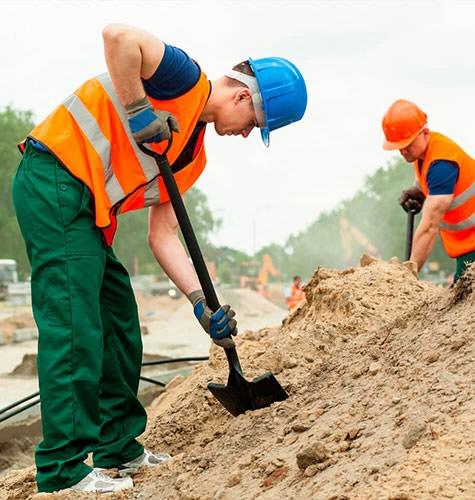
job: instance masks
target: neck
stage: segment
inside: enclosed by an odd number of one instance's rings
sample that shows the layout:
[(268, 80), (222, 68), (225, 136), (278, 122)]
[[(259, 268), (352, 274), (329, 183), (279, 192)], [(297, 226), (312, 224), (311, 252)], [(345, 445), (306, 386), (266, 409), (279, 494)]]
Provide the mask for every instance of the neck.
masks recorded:
[(224, 81), (224, 77), (220, 78), (211, 82), (211, 90), (210, 95), (206, 104), (200, 116), (199, 120), (207, 123), (211, 123), (215, 121), (218, 110), (220, 106), (220, 96)]

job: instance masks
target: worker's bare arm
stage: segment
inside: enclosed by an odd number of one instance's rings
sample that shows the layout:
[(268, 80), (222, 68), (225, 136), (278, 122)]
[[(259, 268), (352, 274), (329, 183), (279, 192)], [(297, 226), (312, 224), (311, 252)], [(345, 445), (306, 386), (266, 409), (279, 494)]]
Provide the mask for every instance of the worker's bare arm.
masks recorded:
[(424, 204), (423, 212), (421, 221), (415, 233), (413, 243), (413, 247), (410, 260), (416, 262), (419, 270), (421, 269), (434, 246), (440, 223), (443, 216), (450, 206), (453, 199), (453, 195), (436, 195), (432, 196), (428, 196)]
[(184, 294), (189, 295), (191, 292), (202, 289), (194, 269), (182, 244), (178, 237), (177, 231), (178, 227), (178, 223), (171, 202), (158, 205), (150, 208), (148, 242), (156, 259), (162, 268), (169, 277)]
[(123, 24), (109, 24), (103, 30), (104, 51), (107, 67), (119, 99), (124, 106), (128, 105), (144, 97), (145, 92), (140, 78), (148, 79), (154, 74), (163, 57), (164, 51), (164, 44), (161, 40), (147, 32), (134, 27)]

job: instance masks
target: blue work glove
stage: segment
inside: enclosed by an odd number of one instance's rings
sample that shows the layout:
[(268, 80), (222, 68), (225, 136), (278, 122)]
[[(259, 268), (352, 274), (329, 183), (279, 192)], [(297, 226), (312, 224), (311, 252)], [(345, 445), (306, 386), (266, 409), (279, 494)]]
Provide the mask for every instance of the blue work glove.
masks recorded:
[(195, 316), (198, 320), (203, 328), (210, 336), (214, 343), (223, 348), (234, 348), (235, 344), (230, 335), (236, 336), (238, 332), (236, 319), (234, 319), (235, 311), (231, 309), (230, 305), (223, 305), (214, 313), (207, 305), (203, 290), (198, 290), (189, 294), (188, 297), (193, 306)]
[(170, 140), (172, 131), (179, 132), (179, 125), (177, 120), (174, 115), (166, 111), (155, 110), (148, 99), (145, 97), (126, 107), (129, 125), (135, 140), (138, 144), (145, 143), (160, 142), (163, 140)]

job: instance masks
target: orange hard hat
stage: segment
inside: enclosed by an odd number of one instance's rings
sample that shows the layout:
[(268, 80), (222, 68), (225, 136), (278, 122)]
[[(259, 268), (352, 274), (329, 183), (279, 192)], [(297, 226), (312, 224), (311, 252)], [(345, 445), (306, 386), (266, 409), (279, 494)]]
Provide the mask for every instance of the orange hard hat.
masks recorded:
[(386, 112), (382, 121), (382, 126), (386, 140), (384, 141), (383, 148), (386, 150), (397, 150), (402, 149), (409, 145), (418, 135), (422, 129), (427, 125), (427, 115), (414, 103), (403, 99), (399, 99), (394, 102)]

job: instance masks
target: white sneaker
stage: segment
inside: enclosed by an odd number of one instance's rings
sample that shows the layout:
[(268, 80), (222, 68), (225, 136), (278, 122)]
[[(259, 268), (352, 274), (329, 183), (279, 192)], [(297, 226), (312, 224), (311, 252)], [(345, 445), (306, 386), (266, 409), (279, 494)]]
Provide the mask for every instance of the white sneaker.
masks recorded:
[(170, 454), (164, 453), (159, 453), (155, 454), (144, 448), (144, 452), (139, 456), (133, 460), (125, 463), (118, 466), (119, 476), (124, 477), (135, 474), (138, 471), (139, 467), (145, 466), (150, 467), (158, 466), (171, 458)]
[(118, 491), (125, 489), (131, 488), (135, 485), (130, 477), (117, 478), (115, 479), (108, 476), (97, 470), (93, 470), (80, 481), (70, 488), (75, 491), (90, 492), (106, 493)]

